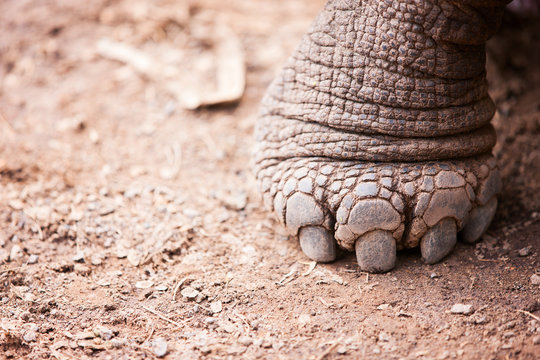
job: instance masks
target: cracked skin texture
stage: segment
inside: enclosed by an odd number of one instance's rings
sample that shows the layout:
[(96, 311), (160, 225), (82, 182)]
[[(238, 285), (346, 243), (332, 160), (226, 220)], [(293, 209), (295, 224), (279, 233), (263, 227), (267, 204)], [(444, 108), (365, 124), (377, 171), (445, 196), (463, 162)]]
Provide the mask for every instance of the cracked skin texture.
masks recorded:
[(355, 250), (361, 270), (377, 272), (390, 270), (395, 264), (396, 250), (420, 246), (424, 260), (429, 263), (438, 262), (451, 251), (458, 235), (467, 242), (476, 242), (491, 223), (497, 205), (496, 195), (500, 190), (500, 179), (491, 151), (497, 138), (490, 122), (496, 109), (487, 92), (484, 43), (498, 28), (506, 1), (422, 1), (330, 0), (316, 19), (294, 54), (270, 86), (263, 100), (256, 128), (255, 170), (266, 205), (292, 234), (297, 236), (306, 255), (317, 261), (333, 261), (339, 253), (339, 248)]

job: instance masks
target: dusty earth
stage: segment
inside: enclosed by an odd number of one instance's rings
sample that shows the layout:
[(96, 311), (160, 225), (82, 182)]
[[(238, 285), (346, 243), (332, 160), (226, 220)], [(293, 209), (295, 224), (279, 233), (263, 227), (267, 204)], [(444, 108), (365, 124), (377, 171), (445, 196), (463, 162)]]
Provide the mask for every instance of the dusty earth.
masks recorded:
[[(496, 219), (481, 243), (473, 246), (461, 244), (443, 263), (424, 266), (417, 251), (401, 252), (396, 269), (380, 276), (360, 273), (352, 254), (333, 264), (313, 264), (301, 252), (297, 243), (285, 236), (270, 215), (264, 211), (250, 171), (251, 137), (259, 100), (271, 80), (324, 1), (316, 0), (89, 1), (5, 0), (0, 2), (0, 297), (0, 358), (113, 359), (198, 359), (237, 358), (304, 359), (380, 358), (391, 359), (535, 359), (540, 350), (540, 21), (507, 18), (500, 34), (490, 42), (488, 65), (491, 93), (499, 108), (495, 121), (500, 139), (494, 151), (500, 162), (505, 185)], [(167, 69), (153, 69), (155, 77), (144, 75), (132, 65), (105, 57), (98, 49), (98, 42), (105, 37), (166, 59), (172, 53), (180, 63), (174, 70), (196, 81), (180, 85), (184, 94), (215, 88), (223, 55), (216, 55), (223, 27), (231, 30), (244, 52), (247, 81), (241, 102), (188, 111), (158, 76)], [(230, 53), (232, 59), (242, 59), (242, 54)]]

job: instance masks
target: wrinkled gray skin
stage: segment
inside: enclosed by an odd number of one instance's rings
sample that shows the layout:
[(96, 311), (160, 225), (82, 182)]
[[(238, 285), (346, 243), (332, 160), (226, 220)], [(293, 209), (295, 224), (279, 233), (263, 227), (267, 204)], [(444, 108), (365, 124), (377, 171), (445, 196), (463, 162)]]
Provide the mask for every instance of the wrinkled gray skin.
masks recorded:
[(497, 207), (496, 196), (501, 187), (499, 174), (491, 150), (495, 143), (495, 134), (490, 122), (496, 109), (487, 92), (485, 68), (485, 41), (497, 31), (506, 1), (458, 0), (391, 1), (367, 0), (329, 0), (278, 77), (274, 80), (262, 102), (261, 113), (256, 126), (256, 173), (265, 203), (292, 235), (297, 235), (304, 253), (316, 261), (326, 262), (334, 260), (342, 249), (355, 251), (360, 268), (365, 271), (382, 272), (394, 268), (397, 250), (420, 246), (423, 259), (430, 264), (440, 261), (452, 250), (458, 237), (469, 243), (477, 241), (489, 226)]

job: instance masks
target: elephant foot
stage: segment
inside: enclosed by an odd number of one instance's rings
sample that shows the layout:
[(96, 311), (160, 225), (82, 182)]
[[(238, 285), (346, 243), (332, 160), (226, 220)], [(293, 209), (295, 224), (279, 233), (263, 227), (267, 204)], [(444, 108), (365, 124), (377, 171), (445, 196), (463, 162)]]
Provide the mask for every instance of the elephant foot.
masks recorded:
[(487, 229), (494, 215), (497, 204), (496, 195), (501, 189), (500, 177), (492, 155), (483, 155), (477, 158), (414, 163), (382, 163), (332, 160), (323, 158), (292, 158), (261, 168), (258, 172), (258, 180), (262, 184), (265, 203), (292, 235), (298, 235), (303, 252), (313, 260), (327, 262), (335, 259), (340, 248), (355, 252), (361, 270), (372, 272), (384, 272), (393, 268), (396, 261), (396, 250), (420, 246), (423, 260), (429, 264), (438, 262), (451, 252), (458, 237), (470, 243), (478, 240)]

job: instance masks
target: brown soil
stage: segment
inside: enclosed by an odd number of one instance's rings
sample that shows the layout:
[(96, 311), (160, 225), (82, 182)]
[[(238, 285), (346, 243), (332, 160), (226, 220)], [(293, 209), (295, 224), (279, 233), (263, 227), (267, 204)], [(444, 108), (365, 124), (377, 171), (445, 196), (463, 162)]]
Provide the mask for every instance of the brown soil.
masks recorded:
[[(322, 5), (323, 0), (257, 1), (239, 0), (159, 1), (159, 10), (145, 11), (144, 1), (51, 1), (14, 0), (0, 2), (0, 349), (0, 358), (113, 359), (156, 358), (167, 344), (167, 359), (259, 358), (282, 359), (400, 358), (439, 359), (467, 358), (476, 359), (536, 358), (540, 352), (540, 288), (534, 274), (540, 272), (540, 22), (509, 20), (500, 34), (490, 42), (488, 66), (491, 92), (500, 110), (495, 120), (500, 140), (495, 150), (506, 182), (497, 217), (483, 241), (475, 246), (461, 245), (441, 264), (424, 265), (417, 251), (401, 252), (396, 269), (388, 274), (370, 275), (359, 272), (352, 254), (333, 264), (311, 264), (293, 240), (283, 236), (275, 221), (264, 211), (250, 171), (251, 136), (258, 103), (266, 87)], [(138, 75), (130, 66), (98, 56), (96, 42), (105, 36), (147, 50), (178, 49), (186, 62), (185, 73), (200, 73), (200, 84), (210, 87), (215, 73), (212, 38), (216, 19), (230, 26), (246, 51), (247, 87), (240, 104), (191, 111), (182, 109), (161, 83)], [(457, 303), (472, 305), (472, 314), (454, 314), (449, 310)]]

